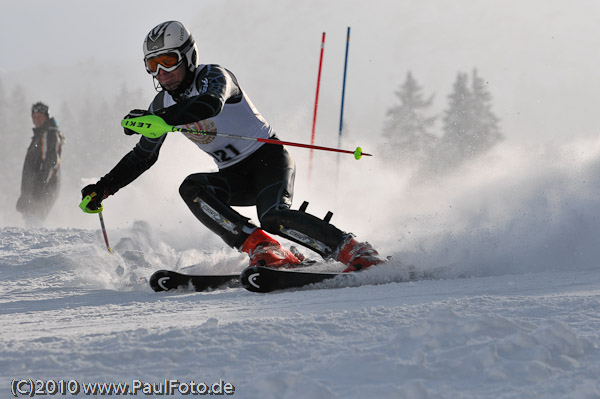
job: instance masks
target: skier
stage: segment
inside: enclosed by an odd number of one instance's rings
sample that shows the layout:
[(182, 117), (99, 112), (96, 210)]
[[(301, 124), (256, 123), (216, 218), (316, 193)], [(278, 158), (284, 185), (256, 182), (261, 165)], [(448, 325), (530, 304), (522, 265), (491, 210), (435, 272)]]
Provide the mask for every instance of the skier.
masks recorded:
[[(230, 246), (249, 254), (251, 265), (266, 265), (274, 267), (299, 264), (303, 259), (302, 253), (288, 251), (266, 232), (278, 235), (311, 249), (326, 259), (335, 259), (346, 265), (345, 272), (365, 269), (384, 260), (368, 243), (356, 241), (353, 234), (345, 233), (326, 221), (301, 211), (291, 210), (295, 172), (295, 162), (283, 145), (275, 145), (217, 137), (186, 134), (189, 139), (214, 158), (219, 172), (193, 174), (185, 178), (178, 191), (194, 216)], [(143, 43), (144, 62), (147, 71), (154, 79), (158, 93), (147, 110), (131, 110), (125, 119), (152, 114), (158, 115), (171, 125), (214, 132), (221, 131), (256, 138), (277, 138), (272, 128), (257, 110), (232, 73), (221, 66), (213, 64), (199, 65), (197, 61), (197, 46), (190, 32), (179, 21), (169, 21), (160, 24), (150, 31)], [(107, 174), (96, 183), (82, 188), (82, 196), (92, 198), (87, 207), (91, 210), (97, 210), (105, 198), (132, 182), (155, 163), (167, 135), (152, 139), (142, 136), (136, 146)], [(231, 206), (256, 206), (260, 227), (234, 210)], [(124, 128), (126, 135), (136, 134), (131, 130)]]
[(32, 120), (34, 124), (32, 139), (27, 151), (22, 172), (21, 194), (15, 207), (23, 216), (28, 227), (39, 226), (43, 223), (54, 204), (59, 193), (61, 156), (62, 146), (64, 139), (54, 118), (49, 116), (49, 107), (40, 101), (32, 105)]

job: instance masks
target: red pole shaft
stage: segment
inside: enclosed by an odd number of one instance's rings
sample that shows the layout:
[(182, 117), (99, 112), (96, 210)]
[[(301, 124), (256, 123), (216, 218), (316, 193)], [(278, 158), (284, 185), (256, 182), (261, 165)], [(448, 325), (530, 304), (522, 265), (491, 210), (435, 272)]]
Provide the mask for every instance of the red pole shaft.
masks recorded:
[[(296, 142), (283, 141), (272, 139), (260, 138), (236, 135), (227, 133), (220, 133), (208, 131), (181, 128), (173, 127), (171, 131), (187, 133), (195, 135), (205, 135), (217, 137), (224, 137), (248, 141), (255, 141), (272, 144), (281, 145), (287, 145), (305, 148), (322, 150), (354, 154), (354, 151), (335, 149), (337, 148), (326, 147), (309, 144), (296, 143)], [(371, 156), (371, 154), (363, 153), (361, 154), (365, 156)]]
[(102, 212), (100, 212), (98, 213), (104, 238), (108, 252), (110, 253), (112, 252), (109, 243), (107, 233), (105, 226), (104, 221), (102, 214)]
[[(304, 144), (300, 143), (283, 141), (279, 140), (259, 138), (256, 138), (252, 140), (266, 143), (280, 145), (286, 145), (305, 148), (321, 150), (341, 153), (354, 154), (354, 151), (340, 149), (313, 145)], [(364, 156), (372, 156), (372, 154), (364, 153), (360, 153)]]
[[(317, 114), (320, 84), (323, 58), (325, 42), (326, 33), (323, 31), (321, 45), (319, 65), (318, 72), (318, 77), (317, 81), (315, 102), (313, 119), (312, 128), (311, 141), (311, 145), (314, 144)], [(312, 165), (313, 152), (311, 148), (309, 159), (309, 180), (311, 175)]]

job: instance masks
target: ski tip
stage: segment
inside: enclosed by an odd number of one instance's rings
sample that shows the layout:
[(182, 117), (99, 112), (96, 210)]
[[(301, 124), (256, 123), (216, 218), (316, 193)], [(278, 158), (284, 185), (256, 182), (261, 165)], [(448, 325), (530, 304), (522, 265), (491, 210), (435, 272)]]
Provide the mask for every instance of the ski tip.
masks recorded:
[(168, 290), (172, 289), (165, 284), (170, 278), (170, 271), (166, 270), (158, 270), (152, 274), (149, 280), (149, 284), (153, 291), (158, 292), (168, 291)]
[(258, 266), (250, 266), (243, 270), (240, 276), (240, 281), (243, 287), (247, 290), (253, 292), (257, 292), (261, 293), (271, 291), (264, 287), (261, 278), (261, 272)]

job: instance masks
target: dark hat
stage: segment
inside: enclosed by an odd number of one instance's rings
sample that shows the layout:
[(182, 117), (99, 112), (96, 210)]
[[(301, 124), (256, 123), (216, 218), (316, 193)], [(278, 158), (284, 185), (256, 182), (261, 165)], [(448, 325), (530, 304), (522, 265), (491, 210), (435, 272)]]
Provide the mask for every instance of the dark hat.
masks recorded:
[(32, 114), (38, 112), (36, 113), (41, 113), (47, 115), (48, 115), (48, 113), (49, 107), (45, 104), (42, 102), (36, 102), (36, 103), (32, 105), (32, 109), (31, 110)]

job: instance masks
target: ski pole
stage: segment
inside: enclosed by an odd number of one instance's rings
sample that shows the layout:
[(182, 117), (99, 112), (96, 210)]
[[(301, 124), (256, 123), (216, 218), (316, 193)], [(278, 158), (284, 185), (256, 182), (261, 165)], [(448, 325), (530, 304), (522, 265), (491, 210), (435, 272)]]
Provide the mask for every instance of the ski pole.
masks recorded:
[(160, 137), (168, 132), (179, 132), (197, 135), (204, 135), (237, 139), (249, 141), (254, 141), (272, 144), (293, 146), (312, 149), (336, 152), (341, 153), (353, 154), (357, 160), (364, 156), (372, 156), (372, 154), (364, 153), (359, 146), (353, 151), (293, 142), (283, 141), (271, 139), (248, 137), (226, 133), (220, 133), (202, 130), (187, 129), (169, 125), (160, 117), (156, 115), (147, 115), (144, 116), (122, 120), (121, 125), (126, 128), (132, 130), (149, 138), (156, 138)]
[(103, 215), (102, 217), (103, 206), (101, 205), (98, 209), (94, 210), (87, 208), (87, 204), (88, 205), (92, 198), (89, 194), (88, 196), (84, 197), (79, 206), (83, 211), (83, 212), (92, 214), (93, 213), (98, 213), (102, 231), (107, 249), (110, 254), (112, 251), (110, 247), (104, 222)]
[(104, 220), (102, 214), (102, 212), (98, 212), (100, 222), (107, 250), (110, 254), (112, 251), (108, 241), (107, 232), (105, 227)]

